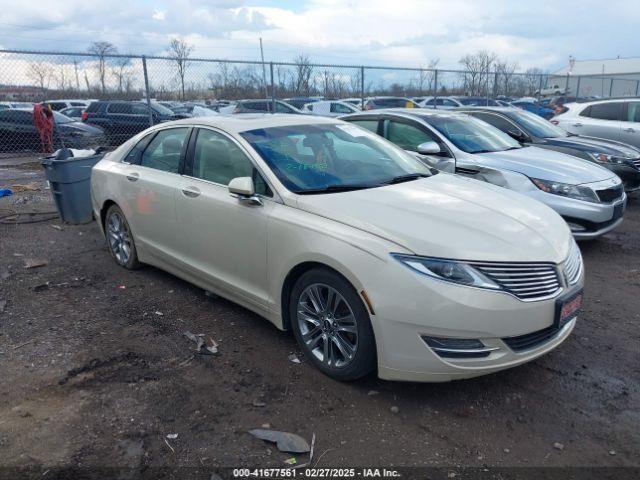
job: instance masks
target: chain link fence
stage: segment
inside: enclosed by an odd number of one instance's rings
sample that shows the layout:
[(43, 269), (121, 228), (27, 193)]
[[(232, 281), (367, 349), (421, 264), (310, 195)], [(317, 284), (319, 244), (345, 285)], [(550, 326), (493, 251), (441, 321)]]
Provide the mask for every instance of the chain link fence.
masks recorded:
[[(113, 147), (153, 124), (177, 118), (234, 113), (234, 101), (261, 98), (264, 111), (286, 111), (287, 106), (275, 100), (284, 100), (297, 107), (315, 99), (346, 99), (361, 108), (368, 97), (385, 96), (406, 97), (440, 106), (448, 96), (462, 96), (480, 99), (507, 99), (550, 96), (560, 93), (575, 97), (637, 96), (639, 92), (640, 75), (561, 77), (538, 73), (498, 72), (346, 65), (314, 64), (305, 61), (291, 62), (236, 61), (204, 58), (114, 55), (99, 55), (83, 53), (33, 52), (0, 49), (0, 156), (37, 155), (63, 146), (74, 148)], [(34, 104), (49, 104), (54, 112), (48, 129), (34, 119)]]

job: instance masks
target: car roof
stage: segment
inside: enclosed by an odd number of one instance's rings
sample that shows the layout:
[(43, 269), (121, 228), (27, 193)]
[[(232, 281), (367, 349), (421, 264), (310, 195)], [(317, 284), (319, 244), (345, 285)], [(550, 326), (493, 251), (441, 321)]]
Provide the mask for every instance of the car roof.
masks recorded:
[(504, 112), (522, 112), (523, 110), (519, 108), (514, 107), (496, 106), (464, 106), (462, 107), (457, 107), (456, 110), (460, 112), (463, 111), (492, 111), (501, 113)]
[(250, 113), (252, 114), (230, 115), (221, 115), (213, 117), (200, 117), (184, 119), (162, 124), (163, 126), (184, 124), (189, 125), (199, 125), (215, 127), (230, 133), (238, 133), (256, 129), (298, 125), (321, 124), (335, 124), (341, 122), (333, 118), (306, 115), (290, 114)]
[(385, 109), (372, 110), (364, 112), (354, 113), (340, 118), (347, 118), (359, 116), (373, 116), (381, 114), (397, 114), (401, 116), (410, 117), (420, 120), (426, 117), (444, 118), (459, 117), (464, 115), (464, 113), (454, 110), (444, 110), (420, 108), (391, 108)]

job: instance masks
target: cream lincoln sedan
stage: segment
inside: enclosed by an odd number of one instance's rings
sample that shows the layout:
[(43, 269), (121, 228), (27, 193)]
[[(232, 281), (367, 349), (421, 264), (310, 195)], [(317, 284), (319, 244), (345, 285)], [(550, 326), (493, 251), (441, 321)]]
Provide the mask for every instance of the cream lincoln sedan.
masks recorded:
[(476, 376), (515, 366), (547, 353), (565, 340), (573, 329), (582, 298), (583, 266), (580, 253), (564, 220), (545, 205), (514, 192), (470, 179), (433, 171), (391, 143), (359, 127), (335, 119), (274, 114), (189, 119), (158, 125), (142, 132), (105, 157), (94, 167), (91, 180), (93, 208), (114, 260), (123, 267), (133, 269), (146, 262), (255, 311), (282, 329), (290, 329), (308, 359), (325, 374), (340, 380), (353, 380), (377, 369), (379, 377), (392, 380), (445, 381)]

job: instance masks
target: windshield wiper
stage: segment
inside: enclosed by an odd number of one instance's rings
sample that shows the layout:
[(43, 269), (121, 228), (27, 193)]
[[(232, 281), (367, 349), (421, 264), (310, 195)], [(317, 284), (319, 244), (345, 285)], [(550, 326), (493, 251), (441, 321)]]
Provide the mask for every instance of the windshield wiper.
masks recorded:
[(482, 149), (480, 150), (469, 152), (469, 153), (473, 154), (490, 153), (494, 152), (494, 150)]
[(430, 175), (423, 173), (412, 173), (410, 174), (400, 175), (392, 178), (381, 183), (381, 185), (389, 185), (394, 184), (401, 183), (414, 180), (421, 178), (429, 177)]
[(351, 191), (372, 188), (378, 186), (375, 184), (333, 184), (325, 187), (298, 191), (296, 193), (301, 195), (312, 194), (324, 193), (341, 192)]

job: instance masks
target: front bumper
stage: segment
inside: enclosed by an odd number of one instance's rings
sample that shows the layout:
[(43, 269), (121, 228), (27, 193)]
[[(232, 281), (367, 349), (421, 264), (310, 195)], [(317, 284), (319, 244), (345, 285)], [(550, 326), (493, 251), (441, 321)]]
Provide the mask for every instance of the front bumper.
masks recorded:
[[(441, 382), (474, 377), (513, 367), (530, 361), (554, 349), (568, 337), (575, 326), (576, 320), (572, 320), (544, 340), (525, 350), (514, 350), (505, 342), (505, 338), (523, 336), (546, 330), (553, 326), (556, 313), (556, 299), (571, 295), (583, 287), (583, 273), (575, 285), (567, 286), (553, 298), (539, 301), (523, 301), (506, 293), (456, 285), (425, 277), (403, 267), (399, 271), (385, 272), (384, 281), (376, 286), (367, 286), (367, 295), (371, 298), (376, 315), (371, 316), (378, 350), (378, 374), (381, 379), (392, 380)], [(464, 358), (445, 358), (426, 343), (423, 337), (432, 337), (480, 340), (490, 353), (482, 357)], [(402, 288), (389, 289), (389, 285), (401, 285)]]
[(625, 192), (629, 193), (640, 189), (640, 161), (637, 161), (639, 168), (629, 165), (612, 165), (609, 169), (619, 177), (622, 181), (624, 186)]
[(594, 203), (547, 193), (540, 190), (527, 192), (532, 197), (544, 203), (562, 216), (569, 225), (575, 239), (580, 240), (594, 239), (614, 229), (622, 222), (627, 200), (626, 194), (616, 201), (609, 203)]

